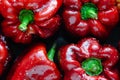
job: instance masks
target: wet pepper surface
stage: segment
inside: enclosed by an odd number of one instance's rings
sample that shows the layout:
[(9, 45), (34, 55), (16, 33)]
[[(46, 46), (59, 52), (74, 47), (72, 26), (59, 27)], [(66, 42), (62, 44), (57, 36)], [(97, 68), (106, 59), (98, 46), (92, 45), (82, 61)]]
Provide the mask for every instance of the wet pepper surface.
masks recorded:
[[(2, 53), (3, 59), (0, 65), (1, 70), (0, 71), (0, 76), (1, 74), (0, 80), (6, 80), (6, 76), (8, 80), (19, 80), (17, 79), (23, 80), (23, 78), (27, 80), (42, 80), (46, 79), (57, 80), (63, 80), (88, 79), (92, 79), (113, 80), (111, 79), (119, 80), (118, 74), (117, 70), (119, 66), (118, 57), (119, 52), (115, 50), (118, 49), (118, 43), (120, 39), (119, 35), (120, 33), (120, 25), (118, 21), (119, 17), (117, 9), (115, 6), (115, 0), (63, 0), (63, 5), (60, 12), (56, 13), (62, 4), (62, 0), (43, 0), (39, 1), (35, 0), (1, 0), (2, 4), (0, 2), (0, 12), (4, 17), (1, 30), (9, 39), (7, 37), (8, 46), (7, 48), (5, 47), (1, 48)], [(58, 42), (57, 43), (56, 53), (54, 59), (49, 59), (47, 52), (51, 47), (54, 42)], [(95, 38), (88, 39), (84, 39), (81, 41), (82, 37), (88, 36), (88, 35), (92, 36), (99, 38), (99, 43)], [(9, 63), (8, 57), (8, 53), (7, 49), (8, 47), (11, 52), (11, 62)], [(68, 50), (67, 55), (61, 54), (66, 58), (61, 58), (59, 54), (63, 49), (63, 53)], [(1, 45), (2, 46), (6, 45), (2, 38)], [(99, 44), (109, 44), (113, 46), (103, 46)], [(31, 42), (35, 35), (40, 36), (36, 38)], [(90, 9), (86, 12), (84, 12), (85, 7), (86, 8)], [(40, 43), (39, 45), (33, 46), (34, 43)], [(72, 35), (78, 35), (76, 36), (72, 36), (68, 33), (72, 33)], [(108, 38), (102, 41), (101, 39), (103, 38)], [(90, 64), (90, 68), (85, 67)], [(27, 50), (25, 49), (29, 49), (28, 52), (23, 52)], [(30, 44), (24, 45), (24, 44), (32, 42)], [(40, 44), (45, 42), (46, 46), (42, 44)], [(95, 64), (98, 67), (93, 68)], [(63, 22), (60, 22), (61, 19), (64, 20)], [(119, 6), (119, 0), (118, 0), (118, 8)], [(42, 38), (48, 38), (46, 39), (40, 39)], [(16, 44), (18, 43), (24, 43), (22, 44)], [(66, 30), (64, 29), (66, 25)], [(29, 48), (31, 46), (34, 48)], [(92, 15), (87, 14), (91, 13)], [(28, 13), (24, 15), (24, 13)], [(95, 55), (99, 53), (99, 55)], [(72, 61), (74, 62), (72, 65)], [(6, 70), (7, 64), (8, 66)], [(51, 51), (54, 52), (54, 50)], [(116, 65), (117, 62), (117, 67)]]
[(1, 0), (0, 3), (0, 12), (4, 18), (3, 22), (2, 23), (2, 31), (4, 34), (6, 36), (10, 38), (14, 41), (18, 43), (22, 43), (27, 44), (25, 43), (30, 43), (32, 39), (34, 36), (38, 36), (42, 38), (47, 38), (53, 35), (59, 27), (60, 23), (60, 16), (56, 14), (62, 4), (62, 0)]

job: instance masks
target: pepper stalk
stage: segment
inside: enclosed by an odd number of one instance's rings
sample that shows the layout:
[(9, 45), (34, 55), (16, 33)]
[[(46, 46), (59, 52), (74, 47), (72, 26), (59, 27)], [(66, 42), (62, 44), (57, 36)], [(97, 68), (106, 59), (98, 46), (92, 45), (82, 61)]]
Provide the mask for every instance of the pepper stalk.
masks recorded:
[(49, 50), (47, 55), (49, 60), (54, 61), (53, 59), (56, 51), (55, 48), (56, 48), (56, 44), (54, 43), (51, 49)]
[(32, 10), (28, 10), (24, 9), (20, 11), (19, 15), (19, 19), (21, 23), (18, 28), (19, 28), (19, 30), (23, 31), (23, 32), (27, 30), (27, 28), (28, 24), (33, 22), (34, 20), (34, 14)]
[(102, 64), (100, 59), (96, 58), (90, 58), (86, 59), (86, 60), (82, 62), (82, 67), (88, 75), (92, 76), (96, 76), (102, 73), (103, 69)]
[(98, 9), (95, 4), (91, 3), (86, 3), (82, 6), (81, 11), (81, 17), (83, 20), (92, 19), (98, 19)]

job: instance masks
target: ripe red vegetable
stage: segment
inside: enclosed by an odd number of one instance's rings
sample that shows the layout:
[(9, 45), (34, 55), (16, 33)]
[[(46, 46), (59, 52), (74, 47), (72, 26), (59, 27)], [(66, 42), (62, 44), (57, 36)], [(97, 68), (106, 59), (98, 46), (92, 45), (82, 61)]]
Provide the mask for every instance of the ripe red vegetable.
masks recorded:
[(119, 16), (117, 8), (115, 5), (116, 4), (116, 0), (64, 0), (64, 5), (63, 18), (65, 23), (66, 29), (74, 35), (76, 36), (83, 37), (90, 35), (94, 36), (98, 38), (103, 39), (107, 37), (112, 29), (115, 27), (119, 20)]
[(3, 72), (4, 74), (4, 71), (7, 65), (9, 58), (8, 50), (6, 44), (6, 43), (3, 36), (0, 36), (0, 76), (1, 76)]
[(62, 69), (64, 72), (64, 80), (120, 80), (119, 76), (117, 72), (117, 68), (115, 68), (115, 64), (116, 64), (119, 58), (118, 54), (119, 55), (117, 50), (113, 47), (109, 45), (107, 45), (101, 46), (98, 41), (94, 38), (86, 38), (82, 40), (77, 44), (73, 44), (67, 45), (61, 48), (59, 52), (60, 60), (60, 65)]
[(60, 17), (56, 14), (62, 3), (62, 0), (0, 0), (0, 11), (5, 20), (2, 23), (2, 31), (4, 34), (4, 35), (9, 37), (13, 39), (13, 41), (17, 42), (18, 43), (28, 43), (32, 41), (33, 35), (36, 35), (41, 37), (42, 38), (47, 38), (53, 35), (58, 28), (60, 23)]
[(53, 46), (51, 50), (48, 53), (48, 55), (45, 48), (45, 45), (41, 44), (38, 44), (36, 45), (30, 49), (29, 50), (25, 55), (26, 56), (20, 57), (19, 57), (15, 63), (15, 64), (12, 68), (10, 73), (7, 79), (8, 80), (60, 80), (60, 74), (54, 62), (53, 63), (53, 59), (55, 51), (55, 46)]

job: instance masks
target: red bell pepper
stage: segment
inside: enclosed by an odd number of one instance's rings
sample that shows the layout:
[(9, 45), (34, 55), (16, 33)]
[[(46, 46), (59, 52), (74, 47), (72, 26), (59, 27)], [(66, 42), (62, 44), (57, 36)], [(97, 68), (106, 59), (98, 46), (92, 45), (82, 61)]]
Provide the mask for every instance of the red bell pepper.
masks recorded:
[(117, 68), (115, 68), (115, 64), (116, 64), (119, 58), (117, 49), (109, 45), (107, 45), (101, 46), (95, 38), (85, 38), (77, 44), (73, 44), (67, 45), (61, 48), (59, 52), (60, 61), (60, 65), (62, 69), (64, 72), (64, 80), (120, 80), (117, 70)]
[(6, 43), (3, 36), (0, 36), (0, 76), (3, 74), (9, 60), (8, 47), (7, 48)]
[(53, 35), (58, 28), (60, 23), (60, 17), (56, 14), (62, 3), (62, 0), (0, 0), (0, 11), (5, 20), (2, 23), (2, 30), (4, 34), (5, 35), (11, 38), (16, 42), (21, 43), (27, 43), (31, 42), (32, 38), (33, 35), (37, 35), (41, 37), (42, 38), (47, 38)]
[(30, 49), (25, 55), (26, 56), (20, 57), (19, 57), (15, 63), (15, 64), (12, 68), (10, 73), (7, 79), (8, 80), (60, 80), (60, 74), (54, 62), (53, 63), (53, 59), (55, 51), (55, 46), (52, 47), (48, 53), (48, 55), (45, 48), (45, 45), (43, 44), (37, 44), (37, 45), (31, 48)]
[(117, 8), (115, 5), (116, 1), (114, 0), (64, 0), (64, 5), (63, 18), (65, 23), (66, 29), (74, 35), (77, 36), (82, 37), (89, 36), (87, 35), (91, 36), (91, 35), (101, 39), (103, 39), (107, 37), (112, 29), (113, 29), (118, 22), (119, 20), (119, 16)]

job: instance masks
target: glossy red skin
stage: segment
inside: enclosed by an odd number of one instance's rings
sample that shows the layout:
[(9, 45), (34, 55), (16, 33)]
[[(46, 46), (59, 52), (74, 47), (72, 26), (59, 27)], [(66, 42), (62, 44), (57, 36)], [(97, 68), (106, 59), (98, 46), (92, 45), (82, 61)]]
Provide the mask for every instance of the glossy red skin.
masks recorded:
[[(13, 39), (15, 42), (20, 43), (27, 43), (31, 42), (33, 34), (34, 35), (36, 35), (41, 37), (42, 38), (47, 38), (53, 35), (58, 28), (59, 28), (60, 22), (60, 16), (59, 16), (56, 14), (62, 3), (62, 0), (0, 0), (0, 6), (1, 10), (0, 8), (1, 13), (5, 20), (3, 21), (2, 26), (2, 30), (4, 34), (5, 35)], [(18, 27), (20, 24), (20, 22), (18, 18), (19, 16), (19, 12), (23, 9), (28, 9), (33, 11), (34, 13), (34, 22), (27, 25), (28, 29), (24, 32), (19, 30)]]
[[(116, 63), (117, 63), (118, 59), (119, 59), (118, 52), (115, 48), (109, 45), (107, 45), (101, 46), (98, 41), (94, 38), (86, 38), (84, 39), (77, 43), (79, 44), (73, 44), (67, 45), (61, 48), (59, 52), (60, 58), (60, 65), (63, 71), (64, 71), (65, 77), (64, 75), (64, 80), (90, 80), (90, 78), (93, 78), (95, 80), (119, 80), (119, 76), (117, 72), (116, 73), (116, 68), (114, 68)], [(82, 61), (88, 58), (92, 58), (90, 57), (98, 58), (102, 60), (103, 70), (103, 71), (100, 75), (96, 76), (90, 76), (86, 74), (84, 69), (82, 69), (81, 65)], [(80, 76), (77, 76), (78, 75)]]
[(4, 37), (0, 36), (0, 76), (1, 76), (3, 72), (4, 74), (4, 70), (6, 67), (8, 62), (9, 56), (8, 51), (5, 40), (4, 41)]
[[(107, 38), (107, 37), (112, 29), (115, 27), (119, 20), (119, 16), (117, 8), (115, 5), (116, 0), (64, 0), (64, 6), (63, 17), (65, 24), (67, 30), (74, 35), (78, 37), (84, 37), (90, 35), (94, 36), (101, 39)], [(84, 3), (88, 3), (86, 2), (90, 2), (94, 4), (98, 7), (98, 18), (97, 20), (95, 19), (82, 20), (81, 17), (81, 11), (80, 13), (81, 8)]]
[(33, 47), (28, 51), (24, 57), (19, 57), (15, 63), (15, 65), (13, 66), (11, 71), (7, 79), (8, 80), (24, 80), (22, 79), (27, 80), (60, 80), (60, 74), (54, 62), (50, 61), (47, 57), (47, 53), (45, 47), (45, 45), (41, 44), (39, 44)]

